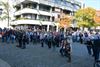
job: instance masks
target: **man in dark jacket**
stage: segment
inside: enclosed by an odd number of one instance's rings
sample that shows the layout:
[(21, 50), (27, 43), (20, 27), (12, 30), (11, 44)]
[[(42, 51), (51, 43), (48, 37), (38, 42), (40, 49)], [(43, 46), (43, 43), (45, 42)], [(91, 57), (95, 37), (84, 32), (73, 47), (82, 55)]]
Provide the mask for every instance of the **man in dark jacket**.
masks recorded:
[(94, 45), (93, 43), (94, 49), (94, 53), (95, 61), (99, 60), (100, 47), (100, 37), (99, 39), (100, 36), (96, 36), (99, 38), (95, 39), (94, 40)]
[(22, 46), (22, 39), (23, 33), (20, 29), (20, 31), (18, 31), (17, 37), (19, 45), (16, 46), (21, 48)]
[(26, 48), (26, 44), (28, 39), (28, 36), (24, 33), (22, 37), (22, 47), (20, 48), (25, 49)]

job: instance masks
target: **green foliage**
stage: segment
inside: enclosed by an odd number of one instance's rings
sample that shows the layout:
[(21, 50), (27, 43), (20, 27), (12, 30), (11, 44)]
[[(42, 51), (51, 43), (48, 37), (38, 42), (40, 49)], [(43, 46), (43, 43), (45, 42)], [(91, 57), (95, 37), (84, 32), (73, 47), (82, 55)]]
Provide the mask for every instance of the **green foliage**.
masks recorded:
[(77, 23), (79, 27), (81, 26), (85, 27), (83, 26), (87, 27), (91, 27), (95, 25), (94, 18), (96, 11), (95, 9), (88, 7), (89, 8), (79, 9), (75, 14), (75, 19), (76, 19), (78, 23)]
[(8, 28), (9, 26), (9, 22), (11, 18), (10, 15), (10, 6), (8, 2), (4, 2), (0, 1), (0, 5), (3, 6), (3, 13), (1, 17), (0, 18), (2, 20), (7, 20), (8, 22)]
[(94, 24), (94, 27), (100, 26), (100, 24)]
[(2, 20), (8, 19), (9, 18), (10, 19), (9, 15), (10, 7), (9, 3), (7, 2), (1, 2), (0, 4), (3, 6), (4, 10), (3, 11), (3, 15), (1, 17)]

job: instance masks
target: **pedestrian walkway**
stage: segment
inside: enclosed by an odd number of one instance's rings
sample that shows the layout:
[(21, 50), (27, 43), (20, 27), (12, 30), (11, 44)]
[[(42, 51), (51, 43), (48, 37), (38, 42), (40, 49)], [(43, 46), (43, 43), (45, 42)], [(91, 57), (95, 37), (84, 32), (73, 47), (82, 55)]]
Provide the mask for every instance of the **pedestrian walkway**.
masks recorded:
[[(89, 56), (87, 52), (86, 47), (85, 45), (82, 45), (78, 43), (73, 43), (72, 46), (72, 62), (70, 63), (67, 62), (67, 58), (66, 57), (62, 57), (59, 52), (59, 48), (56, 48), (55, 51), (52, 47), (52, 49), (48, 49), (48, 47), (46, 45), (42, 48), (40, 44), (36, 44), (38, 45), (34, 44), (34, 46), (32, 43), (28, 45), (27, 45), (26, 49), (21, 49), (16, 47), (17, 44), (15, 43), (16, 44), (12, 44), (0, 43), (0, 58), (6, 61), (7, 63), (11, 65), (11, 67), (93, 67), (93, 57)], [(0, 67), (4, 67), (2, 66), (0, 66)]]
[(9, 64), (1, 59), (0, 60), (0, 67), (11, 67)]

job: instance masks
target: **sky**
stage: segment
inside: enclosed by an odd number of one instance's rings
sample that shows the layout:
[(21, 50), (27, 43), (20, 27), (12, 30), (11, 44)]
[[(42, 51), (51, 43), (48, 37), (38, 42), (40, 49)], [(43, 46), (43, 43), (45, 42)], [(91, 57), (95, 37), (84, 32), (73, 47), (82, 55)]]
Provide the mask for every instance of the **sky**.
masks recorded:
[(100, 0), (77, 0), (82, 2), (85, 3), (85, 7), (91, 7), (97, 10), (100, 10)]

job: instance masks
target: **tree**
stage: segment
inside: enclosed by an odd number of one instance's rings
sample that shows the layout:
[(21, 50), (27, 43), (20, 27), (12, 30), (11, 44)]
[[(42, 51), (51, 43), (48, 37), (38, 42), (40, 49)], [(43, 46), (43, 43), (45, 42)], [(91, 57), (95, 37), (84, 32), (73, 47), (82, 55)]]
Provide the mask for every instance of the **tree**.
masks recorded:
[(62, 15), (59, 21), (59, 25), (61, 28), (65, 28), (66, 26), (66, 28), (70, 27), (71, 21), (72, 21), (72, 17), (68, 15)]
[(94, 21), (96, 22), (95, 26), (100, 26), (100, 14), (99, 16), (100, 12), (100, 11), (96, 11), (96, 15), (94, 17)]
[(87, 8), (79, 9), (75, 14), (75, 18), (77, 22), (78, 27), (88, 27), (89, 28), (95, 25), (94, 18), (96, 11), (95, 9), (89, 7)]
[(60, 30), (61, 28), (65, 33), (66, 31), (66, 29), (70, 27), (72, 20), (73, 19), (72, 16), (66, 15), (63, 13), (62, 14), (61, 12), (60, 17), (58, 20)]
[(6, 20), (7, 19), (8, 24), (7, 24), (9, 28), (10, 23), (9, 25), (10, 18), (11, 20), (9, 13), (10, 15), (10, 6), (8, 2), (0, 2), (1, 6), (3, 6), (3, 13), (1, 17), (0, 18), (2, 20)]

